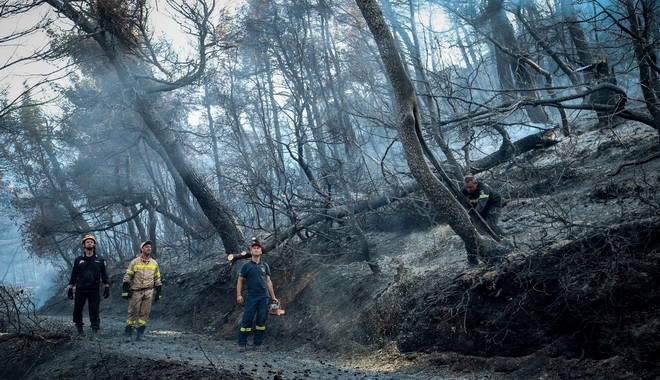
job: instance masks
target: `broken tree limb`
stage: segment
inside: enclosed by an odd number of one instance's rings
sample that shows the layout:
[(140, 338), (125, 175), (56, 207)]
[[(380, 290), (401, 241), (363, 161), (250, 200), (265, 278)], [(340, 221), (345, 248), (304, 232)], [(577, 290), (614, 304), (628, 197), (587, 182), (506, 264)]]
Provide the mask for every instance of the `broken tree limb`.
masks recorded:
[(508, 146), (502, 145), (499, 150), (487, 156), (472, 162), (472, 173), (475, 174), (485, 171), (500, 164), (505, 162), (514, 157), (535, 149), (544, 149), (555, 145), (562, 140), (557, 138), (556, 129), (546, 130), (525, 137), (513, 143), (513, 150)]
[(622, 164), (618, 166), (614, 173), (608, 174), (608, 176), (613, 176), (618, 175), (623, 168), (627, 166), (636, 166), (644, 164), (660, 157), (660, 153), (656, 153), (654, 154), (642, 159), (631, 162)]
[[(273, 249), (283, 242), (289, 239), (299, 232), (311, 226), (326, 220), (333, 219), (339, 219), (348, 216), (349, 210), (345, 208), (328, 209), (325, 213), (311, 214), (286, 228), (279, 231), (277, 235), (267, 241), (262, 242), (262, 249), (264, 254)], [(419, 186), (416, 182), (412, 182), (394, 190), (389, 194), (355, 203), (355, 207), (353, 211), (356, 215), (372, 210), (376, 210), (386, 206), (398, 200), (405, 198), (412, 193), (419, 191)], [(514, 149), (510, 154), (509, 159), (531, 150), (545, 148), (555, 145), (559, 142), (549, 131), (543, 131), (523, 138), (513, 143)], [(473, 174), (485, 171), (505, 161), (504, 156), (497, 156), (497, 159), (489, 156), (473, 162)], [(228, 255), (229, 262), (249, 258), (249, 254), (243, 255)], [(461, 193), (461, 203), (464, 200)]]
[(251, 254), (245, 251), (240, 252), (242, 253), (236, 254), (229, 254), (227, 257), (228, 261), (230, 262), (244, 259), (252, 257), (251, 256)]
[(6, 333), (0, 333), (0, 342), (2, 342), (13, 339), (41, 340), (66, 339), (70, 339), (71, 336), (67, 333), (62, 331), (51, 331), (42, 333), (28, 332)]

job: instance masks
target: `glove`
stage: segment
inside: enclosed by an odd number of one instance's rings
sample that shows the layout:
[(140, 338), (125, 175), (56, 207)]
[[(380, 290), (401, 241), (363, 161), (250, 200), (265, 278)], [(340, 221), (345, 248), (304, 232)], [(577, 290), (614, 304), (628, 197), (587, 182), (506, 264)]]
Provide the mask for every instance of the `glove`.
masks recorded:
[(104, 299), (107, 299), (108, 298), (110, 294), (109, 289), (109, 287), (104, 287), (103, 296)]
[(69, 288), (68, 291), (68, 297), (71, 301), (72, 300), (74, 299), (74, 295), (73, 288)]
[(155, 289), (155, 297), (154, 301), (157, 301), (162, 298), (161, 292), (162, 290), (162, 286), (156, 286)]
[(123, 282), (122, 298), (124, 299), (128, 299), (132, 296), (132, 292), (130, 287), (130, 283), (128, 282)]

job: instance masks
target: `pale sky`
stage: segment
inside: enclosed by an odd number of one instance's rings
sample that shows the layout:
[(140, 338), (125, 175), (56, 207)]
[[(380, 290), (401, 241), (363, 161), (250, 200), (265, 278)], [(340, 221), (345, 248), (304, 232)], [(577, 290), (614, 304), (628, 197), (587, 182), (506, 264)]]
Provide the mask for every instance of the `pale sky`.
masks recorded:
[[(49, 5), (43, 5), (28, 13), (18, 16), (0, 18), (0, 83), (8, 92), (9, 99), (15, 99), (23, 90), (23, 82), (27, 81), (28, 85), (33, 85), (44, 79), (44, 77), (55, 72), (57, 67), (48, 62), (20, 62), (7, 67), (12, 62), (29, 55), (34, 52), (48, 48), (48, 40), (45, 30), (40, 30), (18, 40), (10, 41), (4, 40), (9, 36), (17, 32), (23, 31), (37, 24), (47, 17), (53, 18), (57, 17)], [(167, 14), (167, 2), (153, 0), (152, 14), (156, 33), (166, 33), (176, 49), (182, 51), (190, 46), (186, 36), (181, 33), (179, 24)], [(218, 0), (218, 10), (225, 4), (231, 4), (230, 9), (235, 10), (244, 1)], [(65, 29), (72, 27), (65, 24), (65, 20), (60, 22)], [(62, 75), (55, 74), (50, 77), (57, 77)], [(33, 97), (38, 97), (38, 93), (33, 93)]]
[(18, 16), (0, 18), (0, 78), (3, 88), (8, 90), (10, 98), (18, 96), (23, 88), (23, 82), (27, 80), (30, 85), (36, 83), (39, 79), (34, 77), (36, 73), (42, 76), (53, 71), (53, 67), (49, 64), (44, 62), (21, 62), (11, 63), (27, 56), (33, 52), (42, 50), (48, 47), (48, 42), (45, 31), (41, 30), (16, 40), (4, 41), (8, 37), (15, 33), (19, 33), (38, 24), (49, 13), (47, 7), (43, 6), (29, 13)]

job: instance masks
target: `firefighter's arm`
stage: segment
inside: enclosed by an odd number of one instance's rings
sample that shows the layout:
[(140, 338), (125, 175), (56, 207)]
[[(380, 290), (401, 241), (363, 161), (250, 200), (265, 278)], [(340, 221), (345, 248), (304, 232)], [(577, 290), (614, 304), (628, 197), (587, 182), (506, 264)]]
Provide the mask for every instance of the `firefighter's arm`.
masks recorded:
[(242, 286), (244, 281), (244, 277), (240, 276), (239, 275), (237, 282), (236, 290), (237, 296), (236, 295), (237, 303), (238, 303), (242, 305), (244, 302), (244, 300), (242, 294)]
[(72, 289), (77, 281), (78, 273), (77, 263), (74, 260), (74, 262), (70, 278), (68, 286), (69, 289)]
[(110, 284), (106, 269), (107, 263), (105, 260), (102, 260), (101, 273), (102, 282), (104, 283), (103, 298), (105, 299), (109, 298), (110, 294)]
[(104, 259), (102, 262), (101, 273), (101, 277), (103, 284), (104, 282), (105, 287), (109, 287), (110, 285), (109, 276), (108, 278), (107, 271), (107, 263)]
[(277, 299), (274, 292), (273, 285), (271, 279), (269, 275), (266, 275), (266, 277), (267, 289), (268, 289), (271, 300), (276, 301), (277, 301)]
[(475, 207), (477, 213), (481, 213), (484, 210), (489, 199), (489, 192), (487, 191), (482, 191), (479, 196), (478, 201)]
[(128, 299), (132, 297), (132, 294), (131, 283), (133, 279), (134, 275), (133, 267), (133, 263), (129, 264), (129, 265), (128, 269), (127, 269), (122, 281), (123, 282), (122, 287), (122, 294), (121, 294), (123, 299)]
[(160, 270), (158, 265), (154, 274), (154, 285), (157, 286), (162, 286), (162, 280)]
[(133, 279), (135, 273), (133, 269), (133, 262), (131, 262), (128, 267), (124, 276), (122, 282), (127, 282), (131, 283)]

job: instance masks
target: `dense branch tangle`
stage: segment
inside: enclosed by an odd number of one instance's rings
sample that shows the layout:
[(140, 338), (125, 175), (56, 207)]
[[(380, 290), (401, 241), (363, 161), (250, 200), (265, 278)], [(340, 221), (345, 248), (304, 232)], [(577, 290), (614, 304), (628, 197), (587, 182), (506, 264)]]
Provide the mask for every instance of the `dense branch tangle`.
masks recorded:
[[(134, 251), (119, 242), (129, 239), (134, 247), (153, 230), (177, 247), (190, 239), (215, 251), (213, 236), (222, 236), (226, 254), (244, 250), (243, 229), (277, 246), (289, 239), (304, 241), (314, 234), (307, 226), (337, 217), (347, 219), (366, 210), (366, 204), (385, 204), (423, 186), (409, 179), (434, 185), (438, 175), (446, 185), (460, 180), (465, 171), (483, 172), (529, 149), (554, 145), (555, 122), (530, 125), (544, 115), (527, 116), (541, 108), (585, 111), (561, 116), (564, 132), (582, 125), (575, 120), (596, 112), (609, 122), (615, 116), (657, 125), (651, 112), (637, 107), (643, 96), (629, 73), (620, 69), (631, 53), (593, 40), (592, 35), (632, 39), (641, 40), (649, 72), (658, 73), (652, 58), (655, 47), (644, 31), (653, 29), (648, 8), (633, 9), (640, 18), (637, 29), (630, 26), (629, 9), (583, 16), (585, 9), (563, 1), (561, 10), (529, 2), (518, 13), (495, 2), (457, 2), (383, 3), (387, 27), (392, 26), (395, 52), (379, 52), (352, 2), (324, 3), (252, 1), (232, 20), (212, 1), (167, 1), (155, 9), (150, 1), (46, 1), (52, 8), (78, 25), (75, 31), (54, 29), (55, 54), (70, 57), (77, 70), (72, 86), (61, 90), (68, 109), (35, 136), (56, 141), (53, 147), (28, 145), (33, 136), (23, 135), (5, 149), (16, 170), (28, 172), (17, 186), (39, 204), (25, 213), (35, 218), (24, 230), (47, 232), (50, 222), (79, 215), (88, 224), (66, 225), (67, 235), (44, 235), (42, 247), (60, 241), (59, 252), (69, 251), (76, 231), (87, 229), (102, 232), (125, 255)], [(149, 19), (164, 9), (174, 13), (190, 48), (177, 51)], [(402, 97), (399, 78), (393, 92), (388, 80), (389, 58), (398, 58), (413, 83)], [(495, 15), (502, 21), (520, 23), (513, 30), (518, 46), (511, 45), (483, 25), (492, 25)], [(605, 68), (604, 60), (590, 57), (603, 57), (627, 79), (617, 86), (606, 76), (598, 83), (594, 70)], [(416, 167), (408, 165), (403, 148), (417, 142), (426, 145)], [(451, 30), (443, 30), (419, 16), (447, 12)], [(26, 154), (16, 155), (20, 146), (29, 146), (25, 151), (44, 152), (44, 165), (35, 165)], [(540, 133), (512, 142), (511, 130), (523, 126)], [(484, 142), (496, 142), (500, 149), (476, 160)], [(500, 78), (495, 56), (508, 62), (508, 78)], [(401, 120), (411, 124), (410, 136), (395, 130)], [(602, 92), (612, 96), (605, 102), (595, 102)], [(43, 206), (48, 199), (57, 199), (57, 207)], [(4, 118), (2, 125), (21, 130)], [(434, 169), (430, 174), (423, 169), (429, 161)], [(456, 206), (454, 191), (446, 200)], [(392, 110), (394, 102), (404, 105)]]

